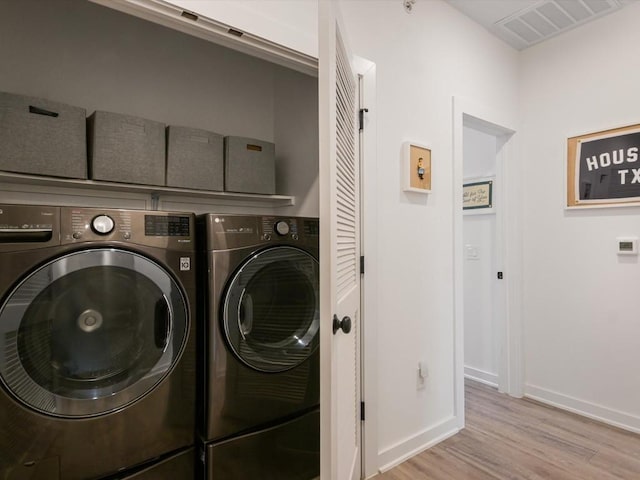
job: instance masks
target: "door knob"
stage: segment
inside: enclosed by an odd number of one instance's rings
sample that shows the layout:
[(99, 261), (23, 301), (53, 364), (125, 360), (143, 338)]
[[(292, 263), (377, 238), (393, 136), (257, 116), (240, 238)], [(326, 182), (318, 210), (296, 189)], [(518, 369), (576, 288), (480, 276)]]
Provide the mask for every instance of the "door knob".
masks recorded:
[(351, 329), (351, 320), (349, 316), (346, 316), (341, 320), (338, 319), (337, 315), (334, 314), (333, 319), (333, 334), (335, 335), (338, 330), (342, 330), (346, 334), (350, 333)]

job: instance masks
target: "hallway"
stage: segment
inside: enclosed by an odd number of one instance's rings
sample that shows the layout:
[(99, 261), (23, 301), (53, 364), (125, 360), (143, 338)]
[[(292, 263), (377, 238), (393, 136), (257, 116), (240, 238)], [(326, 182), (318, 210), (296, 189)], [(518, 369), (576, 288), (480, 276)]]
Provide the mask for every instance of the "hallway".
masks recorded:
[(500, 393), (489, 386), (466, 380), (466, 428), (453, 437), (403, 463), (382, 475), (376, 476), (374, 480), (500, 480), (504, 479), (519, 480), (637, 480), (640, 476), (640, 436), (527, 399), (516, 399)]

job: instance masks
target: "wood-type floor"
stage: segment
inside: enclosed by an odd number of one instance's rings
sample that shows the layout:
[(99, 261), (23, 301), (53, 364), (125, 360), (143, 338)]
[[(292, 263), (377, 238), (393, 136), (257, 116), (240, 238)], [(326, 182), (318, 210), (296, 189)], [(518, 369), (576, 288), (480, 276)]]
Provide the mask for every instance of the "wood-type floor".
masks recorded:
[(515, 399), (477, 382), (467, 381), (465, 390), (466, 406), (466, 428), (456, 435), (399, 465), (386, 473), (376, 476), (373, 480), (552, 480), (640, 480), (640, 435), (622, 430), (527, 399)]

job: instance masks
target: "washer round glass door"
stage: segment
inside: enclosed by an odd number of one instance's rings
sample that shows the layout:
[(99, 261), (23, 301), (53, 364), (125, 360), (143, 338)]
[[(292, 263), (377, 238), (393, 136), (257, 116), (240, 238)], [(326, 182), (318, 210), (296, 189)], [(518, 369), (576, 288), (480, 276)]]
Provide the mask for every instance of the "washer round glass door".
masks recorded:
[(166, 270), (142, 255), (118, 249), (96, 249), (71, 253), (57, 258), (34, 271), (15, 287), (0, 308), (0, 375), (5, 386), (21, 401), (32, 408), (46, 414), (63, 417), (85, 417), (103, 414), (132, 403), (153, 389), (171, 370), (182, 354), (188, 331), (188, 307), (180, 288)]
[(247, 365), (261, 372), (280, 372), (288, 370), (302, 363), (318, 348), (319, 310), (319, 266), (317, 260), (307, 252), (293, 247), (279, 246), (259, 252), (243, 263), (230, 281), (222, 307), (223, 326), (229, 345), (238, 358)]

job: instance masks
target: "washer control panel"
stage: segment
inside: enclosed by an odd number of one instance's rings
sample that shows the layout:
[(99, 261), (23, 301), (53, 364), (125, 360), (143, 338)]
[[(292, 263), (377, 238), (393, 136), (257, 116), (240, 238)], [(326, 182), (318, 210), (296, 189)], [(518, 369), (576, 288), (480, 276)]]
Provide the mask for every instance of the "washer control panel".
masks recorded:
[[(63, 231), (67, 236), (63, 236), (63, 240), (84, 241), (98, 239), (124, 239), (131, 238), (132, 234), (132, 215), (129, 211), (121, 210), (106, 211), (97, 209), (69, 208), (70, 209), (63, 209), (62, 219)], [(65, 233), (66, 227), (70, 227), (71, 233)]]
[(194, 229), (195, 219), (194, 214), (182, 213), (112, 209), (83, 208), (63, 207), (61, 213), (61, 230), (63, 243), (74, 243), (101, 240), (106, 241), (117, 241), (151, 246), (168, 247), (182, 249), (184, 247), (193, 248), (195, 235)]
[(123, 209), (47, 206), (0, 204), (0, 251), (13, 251), (33, 249), (56, 245), (79, 244), (89, 242), (120, 242), (183, 251), (193, 251), (195, 244), (195, 214), (185, 213)]

